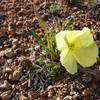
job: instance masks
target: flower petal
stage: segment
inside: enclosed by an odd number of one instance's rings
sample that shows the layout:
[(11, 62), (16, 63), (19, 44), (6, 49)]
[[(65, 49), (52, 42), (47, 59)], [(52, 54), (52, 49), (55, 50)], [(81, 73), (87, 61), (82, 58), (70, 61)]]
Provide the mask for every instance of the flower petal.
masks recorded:
[(60, 55), (60, 60), (62, 64), (66, 69), (69, 73), (74, 74), (77, 72), (77, 64), (75, 59), (71, 53), (70, 52), (70, 51), (63, 50)]
[(75, 39), (80, 35), (81, 31), (82, 30), (73, 30), (71, 31), (67, 30), (67, 32), (66, 37), (69, 43), (73, 42), (74, 38)]
[(88, 46), (93, 43), (93, 35), (91, 33), (89, 28), (85, 27), (85, 29), (84, 27), (82, 31), (78, 30), (80, 31), (71, 31), (68, 33), (67, 34), (67, 38), (69, 43), (76, 44), (74, 45), (78, 48), (79, 46), (79, 48), (83, 46)]
[(62, 51), (64, 48), (68, 49), (68, 47), (67, 43), (64, 38), (65, 38), (66, 32), (67, 31), (63, 31), (59, 32), (56, 36), (56, 42), (58, 50)]
[(84, 67), (88, 67), (93, 65), (97, 60), (98, 54), (98, 48), (96, 44), (94, 43), (89, 46), (90, 47), (85, 47), (78, 50), (74, 53), (74, 56), (78, 63)]

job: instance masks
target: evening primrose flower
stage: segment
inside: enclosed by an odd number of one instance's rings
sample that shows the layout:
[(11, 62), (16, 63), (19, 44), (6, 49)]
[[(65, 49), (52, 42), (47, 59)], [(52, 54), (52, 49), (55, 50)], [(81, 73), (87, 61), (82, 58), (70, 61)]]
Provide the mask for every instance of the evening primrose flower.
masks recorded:
[(59, 32), (56, 36), (56, 41), (57, 47), (60, 52), (60, 59), (61, 63), (66, 69), (69, 73), (74, 74), (77, 72), (78, 68), (77, 62), (78, 63), (82, 66), (85, 67), (89, 67), (93, 65), (97, 60), (98, 54), (98, 48), (95, 42), (94, 43), (93, 35), (91, 33), (89, 28), (85, 27), (85, 28), (82, 29), (84, 30), (79, 30), (67, 31), (69, 30)]

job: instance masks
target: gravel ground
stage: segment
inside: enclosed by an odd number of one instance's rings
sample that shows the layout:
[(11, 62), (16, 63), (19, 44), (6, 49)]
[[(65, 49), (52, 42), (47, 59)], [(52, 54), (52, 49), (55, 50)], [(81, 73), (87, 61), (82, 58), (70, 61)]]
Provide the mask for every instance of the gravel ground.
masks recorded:
[[(58, 31), (57, 25), (55, 25), (57, 21), (62, 22), (68, 16), (73, 16), (73, 20), (71, 24), (74, 30), (75, 29), (81, 29), (86, 26), (90, 28), (92, 31), (94, 35), (95, 40), (100, 50), (100, 6), (98, 5), (95, 6), (91, 8), (88, 8), (88, 2), (84, 2), (73, 5), (63, 0), (33, 0), (33, 2), (30, 1), (32, 0), (1, 0), (0, 3), (0, 100), (100, 100), (100, 54), (99, 52), (99, 57), (97, 63), (92, 67), (90, 68), (97, 72), (94, 75), (94, 76), (89, 73), (80, 72), (73, 76), (69, 75), (65, 70), (63, 67), (61, 71), (54, 76), (47, 76), (47, 70), (41, 67), (45, 63), (41, 63), (35, 60), (43, 56), (41, 48), (33, 37), (33, 36), (27, 33), (27, 29), (31, 29), (38, 33), (41, 37), (43, 34), (43, 30), (40, 29), (37, 19), (36, 19), (34, 14), (33, 5), (36, 4), (38, 10), (44, 20), (48, 23), (50, 27), (55, 27)], [(55, 5), (56, 5), (60, 8), (56, 10), (54, 10), (50, 9)], [(34, 50), (38, 51), (39, 52), (34, 52)]]

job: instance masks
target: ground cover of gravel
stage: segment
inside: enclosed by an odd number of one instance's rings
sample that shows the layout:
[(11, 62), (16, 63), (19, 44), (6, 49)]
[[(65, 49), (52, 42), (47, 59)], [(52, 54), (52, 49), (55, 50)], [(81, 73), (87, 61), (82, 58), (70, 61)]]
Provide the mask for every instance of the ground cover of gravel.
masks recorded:
[[(27, 33), (27, 29), (31, 29), (33, 30), (41, 36), (43, 35), (43, 30), (40, 29), (38, 22), (34, 14), (33, 5), (35, 4), (39, 12), (44, 20), (48, 23), (50, 27), (54, 27), (58, 30), (59, 30), (56, 24), (57, 21), (62, 22), (65, 18), (69, 16), (73, 16), (73, 20), (71, 24), (74, 29), (81, 29), (86, 26), (89, 27), (94, 35), (95, 40), (98, 46), (100, 52), (100, 5), (98, 5), (90, 9), (88, 7), (88, 2), (84, 2), (75, 4), (76, 5), (68, 4), (67, 0), (33, 0), (33, 2), (30, 0), (1, 0), (0, 3), (0, 100), (100, 100), (100, 53), (97, 63), (92, 67), (93, 73), (80, 72), (73, 76), (69, 75), (62, 66), (61, 71), (62, 72), (57, 73), (56, 76), (49, 76), (47, 75), (48, 71), (45, 69), (41, 67), (41, 66), (45, 64), (44, 62), (40, 62), (35, 59), (37, 59), (43, 57), (44, 50), (42, 50), (40, 46), (37, 42), (32, 35)], [(57, 10), (50, 10), (51, 7), (52, 9), (52, 5), (56, 5), (60, 8)]]

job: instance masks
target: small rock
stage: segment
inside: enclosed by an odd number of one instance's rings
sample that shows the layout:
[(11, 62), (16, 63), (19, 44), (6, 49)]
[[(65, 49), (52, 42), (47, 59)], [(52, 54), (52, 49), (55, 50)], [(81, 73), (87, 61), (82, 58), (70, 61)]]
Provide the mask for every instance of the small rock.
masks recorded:
[(28, 100), (28, 98), (23, 95), (22, 95), (20, 100)]
[(93, 93), (92, 92), (90, 89), (85, 89), (82, 93), (83, 96), (87, 96)]
[(76, 11), (77, 11), (77, 7), (73, 7), (73, 10)]
[(68, 95), (64, 97), (63, 100), (72, 100), (72, 96)]
[(5, 59), (4, 58), (0, 58), (0, 64), (2, 67), (5, 63)]
[(78, 94), (74, 94), (73, 97), (73, 99), (76, 99), (80, 96)]
[(52, 97), (54, 92), (53, 92), (52, 88), (48, 93), (48, 97)]
[(2, 69), (0, 67), (0, 77), (2, 74)]
[(28, 94), (29, 100), (33, 100), (37, 97), (35, 97), (33, 91), (29, 91)]
[(20, 94), (20, 100), (28, 100), (28, 99), (21, 90), (21, 94), (20, 92), (21, 96)]
[(18, 40), (14, 38), (12, 42), (12, 44), (17, 44), (18, 42)]
[(49, 85), (47, 89), (48, 91), (53, 88), (53, 86), (51, 85), (50, 86)]
[(11, 68), (7, 67), (5, 69), (6, 74), (7, 73), (9, 73), (13, 71)]
[(4, 47), (0, 46), (0, 50), (2, 50), (2, 48)]
[(2, 100), (9, 100), (10, 95), (11, 91), (5, 91), (7, 92), (3, 92), (0, 96)]
[(20, 67), (14, 71), (13, 74), (13, 80), (19, 80), (22, 74), (22, 68)]
[(52, 97), (55, 93), (54, 89), (52, 85), (50, 85), (50, 87), (49, 85), (47, 89), (48, 93), (48, 97)]
[(14, 50), (17, 46), (18, 40), (17, 39), (13, 39), (12, 43), (12, 47)]
[(5, 52), (5, 56), (8, 57), (13, 57), (14, 55), (13, 50), (12, 52), (12, 48), (8, 49), (6, 49)]
[(9, 64), (13, 63), (12, 62), (12, 59), (8, 59), (7, 62)]
[(5, 32), (6, 33), (7, 32), (1, 31), (0, 32), (0, 38), (2, 38), (6, 36)]
[(3, 50), (1, 51), (0, 52), (0, 57), (3, 57), (5, 55), (5, 51)]
[(57, 97), (57, 99), (55, 100), (62, 100), (61, 97)]
[[(29, 100), (38, 100), (36, 99), (40, 96), (39, 93), (33, 93), (33, 91), (31, 89), (28, 93)], [(45, 99), (40, 99), (43, 100)]]
[(13, 75), (11, 74), (10, 73), (8, 79), (11, 80), (13, 79)]
[(6, 80), (1, 80), (0, 83), (0, 90), (5, 90), (3, 89), (7, 90), (11, 89), (11, 84), (7, 82), (9, 81)]
[(15, 44), (12, 45), (13, 50), (17, 48), (17, 45)]
[(71, 90), (70, 95), (75, 95), (76, 93), (76, 91), (72, 91)]
[(40, 45), (36, 45), (35, 48), (35, 50), (39, 50), (40, 49)]
[(46, 50), (42, 50), (42, 55), (46, 55), (47, 51), (46, 53)]
[(28, 86), (28, 82), (27, 81), (23, 82), (20, 86), (22, 88), (26, 88)]

